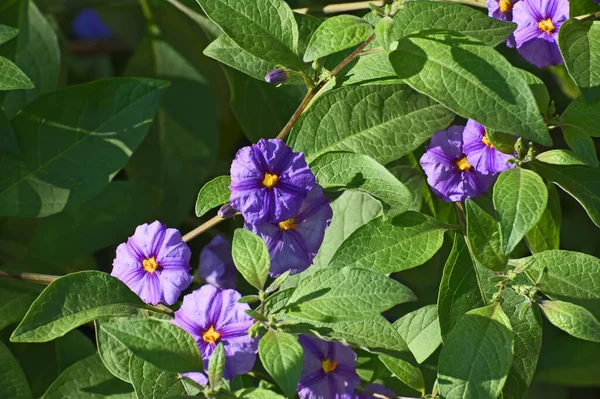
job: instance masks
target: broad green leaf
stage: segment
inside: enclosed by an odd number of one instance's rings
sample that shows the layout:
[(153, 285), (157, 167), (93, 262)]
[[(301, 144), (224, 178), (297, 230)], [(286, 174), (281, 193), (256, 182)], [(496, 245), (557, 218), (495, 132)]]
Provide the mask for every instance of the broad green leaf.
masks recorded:
[(223, 375), (225, 368), (225, 361), (226, 363), (224, 347), (221, 341), (216, 347), (209, 360), (208, 369), (207, 371), (209, 383), (212, 388), (218, 387)]
[(530, 167), (546, 179), (556, 184), (562, 189), (575, 198), (584, 208), (593, 222), (600, 227), (600, 169), (577, 165), (567, 165), (569, 166), (554, 165), (538, 162), (531, 162)]
[(293, 293), (294, 289), (293, 287), (289, 288), (281, 289), (277, 292), (268, 297), (265, 301), (265, 311), (267, 315), (275, 314), (281, 311), (288, 303)]
[(276, 63), (263, 59), (244, 50), (225, 34), (222, 34), (205, 48), (203, 53), (207, 56), (216, 60), (228, 66), (259, 80), (264, 80), (266, 74), (276, 68)]
[(465, 241), (461, 235), (456, 233), (454, 237), (453, 246), (445, 265), (438, 295), (438, 317), (441, 335), (445, 342), (449, 333), (455, 326), (459, 318), (472, 309), (485, 305), (483, 301), (481, 292), (479, 288), (478, 276), (472, 261)]
[(288, 308), (292, 316), (304, 319), (328, 322), (363, 319), (382, 312), (397, 304), (417, 300), (411, 290), (396, 281), (385, 276), (365, 269), (348, 267), (339, 268), (335, 267), (329, 267), (317, 271), (300, 281), (296, 289), (290, 298)]
[(236, 391), (234, 394), (237, 398), (244, 399), (283, 399), (284, 397), (270, 390), (262, 388), (247, 388), (245, 389)]
[(13, 62), (3, 57), (0, 57), (0, 91), (17, 90), (21, 90), (34, 88), (34, 85), (24, 72), (19, 69)]
[(422, 209), (424, 193), (426, 189), (425, 182), (423, 172), (415, 167), (404, 165), (396, 165), (398, 166), (388, 167), (388, 170), (402, 182), (409, 190), (412, 200), (408, 210), (418, 212)]
[(186, 395), (187, 393), (183, 381), (178, 374), (165, 371), (139, 358), (132, 356), (130, 361), (129, 368), (130, 372), (129, 379), (130, 379), (138, 399), (160, 399), (178, 395)]
[(439, 249), (443, 242), (443, 234), (450, 227), (435, 219), (420, 213), (410, 211), (393, 219), (377, 218), (359, 228), (344, 241), (333, 257), (330, 263), (331, 267), (353, 266), (368, 269), (380, 273), (390, 273), (409, 269), (421, 265), (432, 257)]
[(2, 25), (0, 25), (0, 44), (3, 44), (17, 36), (19, 32), (19, 30), (10, 26)]
[(538, 109), (535, 99), (524, 78), (505, 58), (493, 49), (474, 39), (455, 32), (436, 30), (424, 31), (401, 38), (396, 51), (390, 53), (390, 60), (398, 76), (416, 90), (431, 97), (458, 114), (466, 118), (474, 119), (489, 128), (503, 132), (509, 132), (545, 145), (552, 145), (552, 140)]
[(516, 24), (499, 21), (490, 17), (476, 9), (455, 3), (449, 3), (433, 1), (421, 2), (415, 1), (404, 4), (394, 18), (394, 39), (397, 40), (409, 34), (428, 29), (445, 29), (457, 32), (473, 37), (489, 46), (493, 47), (505, 41), (510, 34), (516, 29)]
[(368, 22), (361, 18), (351, 15), (345, 14), (332, 17), (325, 20), (313, 34), (304, 55), (304, 62), (311, 62), (315, 60), (358, 45), (365, 41), (373, 33), (373, 28)]
[(572, 150), (554, 149), (552, 150), (546, 151), (536, 156), (536, 160), (549, 164), (558, 165), (585, 165), (586, 163), (576, 154)]
[(387, 16), (378, 21), (375, 27), (376, 43), (385, 50), (388, 51), (390, 50), (392, 43), (392, 31), (394, 23), (393, 19)]
[(28, 399), (33, 397), (26, 378), (18, 362), (7, 347), (0, 340), (0, 397), (5, 398), (9, 398)]
[(105, 368), (97, 354), (94, 354), (74, 364), (62, 373), (47, 390), (41, 399), (61, 399), (65, 398), (82, 399), (133, 399), (135, 396), (130, 385), (116, 378)]
[(578, 131), (589, 136), (600, 137), (600, 100), (598, 100), (588, 104), (583, 96), (579, 96), (574, 100), (569, 105), (562, 115), (560, 124), (564, 132), (568, 132), (573, 130)]
[(69, 260), (91, 254), (100, 249), (126, 240), (134, 231), (136, 226), (151, 219), (152, 213), (161, 201), (162, 195), (161, 190), (154, 186), (150, 186), (140, 182), (120, 181), (113, 181), (97, 196), (91, 200), (79, 206), (70, 207), (65, 211), (42, 220), (31, 239), (29, 256), (35, 259), (52, 260)]
[(131, 318), (114, 323), (105, 323), (100, 325), (102, 329), (125, 346), (136, 356), (166, 371), (175, 372), (182, 372), (203, 371), (202, 360), (197, 345), (191, 335), (169, 321), (163, 321), (148, 319), (139, 319)]
[(333, 152), (324, 154), (310, 162), (310, 167), (313, 172), (318, 183), (325, 189), (353, 189), (370, 194), (381, 202), (386, 215), (394, 217), (407, 211), (412, 202), (410, 193), (406, 186), (382, 165), (373, 159), (365, 155), (347, 152)]
[[(345, 74), (342, 86), (356, 85), (379, 84), (396, 84), (401, 83), (390, 62), (386, 51), (381, 53), (371, 54), (361, 56), (356, 64), (352, 66)], [(375, 47), (371, 45), (366, 48), (366, 51)]]
[(591, 102), (600, 97), (600, 21), (581, 22), (575, 19), (569, 19), (562, 24), (559, 31), (558, 40), (560, 50), (569, 74), (577, 84), (587, 102)]
[(94, 197), (106, 187), (111, 179), (126, 163), (146, 134), (161, 93), (166, 87), (165, 82), (143, 79), (106, 79), (82, 85), (72, 86), (43, 95), (27, 106), (12, 121), (21, 149), (21, 157), (5, 155), (3, 159), (3, 175), (0, 181), (0, 216), (36, 217), (48, 216), (64, 210), (66, 206), (80, 204)]
[(496, 399), (500, 394), (510, 369), (513, 357), (513, 349), (514, 341), (512, 328), (508, 318), (498, 303), (490, 306), (471, 310), (459, 319), (456, 326), (449, 334), (440, 354), (438, 373), (438, 380), (440, 396), (447, 399), (461, 398), (484, 399)]
[(53, 27), (40, 11), (34, 2), (29, 2), (28, 9), (19, 20), (19, 34), (15, 41), (10, 41), (16, 45), (16, 52), (13, 57), (9, 57), (31, 80), (35, 87), (29, 90), (15, 91), (7, 93), (3, 103), (4, 109), (8, 116), (12, 118), (26, 105), (41, 95), (54, 90), (58, 87), (61, 64), (60, 48), (58, 40)]
[(596, 342), (600, 342), (600, 323), (591, 312), (584, 308), (575, 304), (569, 302), (544, 300), (539, 302), (542, 311), (548, 320), (555, 326), (575, 337), (581, 339)]
[(113, 375), (126, 382), (131, 382), (129, 374), (130, 374), (129, 366), (132, 355), (128, 348), (111, 335), (106, 332), (102, 327), (104, 325), (109, 325), (118, 321), (114, 321), (107, 319), (102, 320), (96, 320), (95, 325), (96, 341), (99, 355), (104, 365)]
[(274, 330), (270, 330), (260, 339), (259, 346), (259, 355), (262, 363), (265, 369), (277, 383), (288, 397), (295, 395), (299, 379), (302, 371), (303, 357), (303, 349), (298, 342), (297, 337), (292, 335)]
[[(514, 356), (509, 374), (503, 389), (503, 399), (522, 399), (532, 381), (536, 368), (542, 345), (542, 322), (539, 308), (511, 289), (507, 289), (503, 291), (501, 299), (501, 305), (509, 319), (514, 333)], [(522, 312), (522, 306), (526, 306), (526, 310)]]
[(137, 310), (146, 306), (126, 285), (119, 280), (103, 272), (91, 271), (84, 271), (67, 275), (58, 279), (48, 286), (33, 303), (24, 318), (11, 336), (11, 342), (46, 342), (64, 335), (69, 331), (83, 324), (102, 317), (111, 316), (125, 316), (135, 314)]
[(197, 0), (208, 17), (213, 21), (237, 44), (243, 49), (259, 57), (275, 63), (298, 68), (303, 68), (303, 62), (296, 52), (298, 45), (298, 27), (292, 11), (288, 5), (282, 0)]
[(222, 82), (215, 75), (220, 73), (202, 53), (203, 42), (207, 41), (203, 28), (196, 16), (184, 13), (172, 2), (165, 1), (148, 3), (154, 18), (151, 24), (156, 26), (161, 34), (148, 34), (138, 46), (125, 71), (126, 75), (163, 79), (170, 82), (170, 87), (161, 100), (155, 119), (148, 135), (127, 166), (126, 171), (130, 179), (157, 185), (163, 190), (164, 196), (155, 217), (168, 225), (179, 225), (194, 206), (198, 190), (210, 175), (218, 150), (217, 108), (214, 93)]
[(557, 190), (552, 183), (547, 183), (548, 195), (548, 203), (538, 223), (527, 233), (526, 237), (527, 243), (533, 254), (547, 250), (559, 249), (560, 243), (560, 230), (562, 219), (562, 213), (560, 203), (560, 199)]
[(231, 194), (229, 187), (231, 180), (229, 176), (220, 176), (205, 184), (199, 191), (195, 208), (196, 216), (201, 217), (207, 212), (212, 209), (228, 202)]
[(580, 130), (564, 128), (563, 131), (563, 136), (565, 141), (576, 157), (580, 159), (586, 164), (593, 167), (598, 167), (598, 159), (594, 142), (592, 138)]
[(490, 129), (485, 128), (486, 134), (489, 140), (493, 144), (494, 148), (503, 153), (511, 155), (514, 155), (515, 149), (515, 136), (510, 134), (503, 133)]
[(270, 265), (270, 256), (265, 242), (259, 237), (250, 231), (243, 229), (235, 229), (232, 247), (232, 256), (236, 267), (242, 276), (253, 286), (259, 290), (263, 289), (268, 276)]
[(596, 315), (600, 315), (600, 259), (583, 253), (560, 250), (549, 250), (516, 261), (519, 268), (524, 269), (528, 277), (535, 283), (543, 270), (547, 268), (547, 273), (543, 276), (540, 289), (546, 295), (552, 299), (570, 302), (584, 307)]
[(468, 246), (473, 258), (482, 265), (494, 271), (501, 271), (505, 269), (507, 265), (508, 257), (502, 250), (502, 238), (499, 226), (495, 219), (479, 207), (476, 203), (471, 200), (467, 200), (465, 204), (467, 228), (466, 229)]
[(0, 153), (5, 152), (17, 156), (20, 154), (20, 151), (13, 127), (12, 126), (8, 117), (4, 111), (0, 109)]
[(407, 314), (395, 322), (393, 326), (396, 328), (414, 355), (417, 362), (422, 363), (435, 351), (442, 342), (437, 314), (437, 305), (428, 305)]
[(527, 83), (533, 94), (535, 98), (538, 105), (539, 111), (544, 115), (546, 115), (551, 101), (549, 92), (544, 82), (538, 77), (532, 73), (529, 72), (522, 69), (515, 69), (519, 72)]
[(354, 86), (340, 88), (326, 93), (319, 97), (310, 108), (299, 120), (290, 133), (288, 143), (295, 151), (304, 152), (308, 163), (327, 152), (346, 151), (365, 154), (384, 164), (401, 157), (414, 150), (437, 130), (446, 128), (453, 118), (452, 114), (436, 102), (401, 84)]
[(504, 254), (508, 255), (528, 232), (538, 223), (547, 205), (548, 194), (545, 184), (538, 174), (532, 171), (516, 167), (500, 174), (494, 186), (493, 195), (494, 208), (498, 216), (499, 220)]
[(23, 282), (7, 280), (2, 280), (0, 283), (0, 331), (11, 324), (12, 324), (20, 321), (26, 313), (30, 306), (40, 292), (35, 287)]

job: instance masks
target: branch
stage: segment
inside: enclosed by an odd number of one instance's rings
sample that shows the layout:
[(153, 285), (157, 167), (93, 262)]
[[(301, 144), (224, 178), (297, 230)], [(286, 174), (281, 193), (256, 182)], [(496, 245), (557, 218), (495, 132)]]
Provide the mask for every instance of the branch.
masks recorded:
[(62, 276), (33, 273), (23, 272), (12, 272), (0, 270), (0, 278), (9, 279), (16, 279), (35, 283), (42, 284), (50, 284)]
[(211, 228), (218, 224), (225, 219), (224, 219), (219, 216), (216, 216), (211, 219), (207, 221), (193, 230), (184, 235), (182, 238), (184, 242), (187, 242)]
[(420, 399), (418, 398), (407, 397), (399, 396), (390, 396), (378, 393), (364, 389), (358, 388), (355, 390), (374, 397), (380, 399)]

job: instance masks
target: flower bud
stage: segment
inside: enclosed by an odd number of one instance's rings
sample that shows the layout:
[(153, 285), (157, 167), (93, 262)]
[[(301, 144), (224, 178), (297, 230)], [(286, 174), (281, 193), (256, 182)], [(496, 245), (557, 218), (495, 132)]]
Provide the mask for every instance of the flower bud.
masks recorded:
[(225, 204), (217, 211), (218, 216), (225, 219), (234, 217), (237, 213), (237, 211), (236, 210), (232, 208), (230, 204)]
[(271, 84), (275, 85), (279, 85), (285, 83), (288, 79), (288, 73), (286, 69), (282, 68), (278, 68), (271, 71), (267, 73), (265, 77), (265, 81)]

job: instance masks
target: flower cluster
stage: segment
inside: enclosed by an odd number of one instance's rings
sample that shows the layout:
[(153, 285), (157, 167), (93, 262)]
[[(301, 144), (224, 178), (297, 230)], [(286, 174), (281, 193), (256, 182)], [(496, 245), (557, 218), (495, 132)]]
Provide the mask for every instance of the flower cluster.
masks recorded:
[(280, 140), (274, 139), (269, 140), (261, 139), (257, 144), (240, 149), (231, 166), (230, 205), (244, 216), (245, 228), (262, 237), (266, 243), (271, 256), (271, 276), (276, 277), (289, 270), (293, 273), (299, 273), (310, 266), (323, 240), (324, 234), (331, 221), (333, 213), (328, 200), (308, 166), (302, 153), (295, 153)]
[(517, 29), (507, 42), (508, 47), (516, 47), (523, 58), (538, 67), (562, 64), (563, 62), (558, 45), (558, 33), (561, 26), (569, 17), (569, 0), (487, 0), (488, 12), (491, 17), (504, 21), (511, 21), (517, 23)]
[(466, 126), (452, 126), (446, 130), (436, 132), (433, 136), (425, 154), (420, 158), (420, 163), (426, 174), (428, 183), (439, 198), (448, 202), (460, 202), (480, 195), (486, 192), (494, 182), (497, 174), (514, 166), (508, 162), (512, 157), (495, 149), (487, 136), (485, 127), (470, 119)]

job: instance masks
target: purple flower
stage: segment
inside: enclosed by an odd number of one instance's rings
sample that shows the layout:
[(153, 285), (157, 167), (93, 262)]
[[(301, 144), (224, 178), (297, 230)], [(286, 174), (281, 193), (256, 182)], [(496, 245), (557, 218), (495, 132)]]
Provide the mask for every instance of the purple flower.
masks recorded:
[(226, 204), (221, 207), (217, 212), (218, 216), (225, 219), (234, 217), (237, 213), (237, 211), (236, 210), (232, 208), (230, 204)]
[(558, 33), (562, 23), (569, 18), (569, 0), (525, 0), (517, 3), (514, 7), (513, 20), (519, 25), (514, 33), (517, 49), (521, 55), (529, 62), (539, 67), (562, 64), (563, 62), (558, 45)]
[(288, 74), (287, 70), (282, 68), (278, 68), (267, 73), (265, 77), (265, 81), (271, 84), (278, 85), (285, 83), (288, 79)]
[(291, 218), (296, 215), (308, 193), (315, 183), (315, 178), (308, 166), (302, 153), (294, 153), (283, 141), (276, 139), (261, 139), (257, 144), (240, 149), (237, 154), (231, 166), (231, 192), (230, 201), (233, 208), (241, 212), (246, 222), (254, 224), (270, 222), (277, 223)]
[[(501, 21), (508, 22), (513, 22), (513, 12), (512, 12), (514, 5), (520, 0), (487, 0), (488, 15), (491, 17)], [(514, 36), (512, 33), (507, 39), (506, 43), (507, 47), (511, 48), (515, 48), (515, 41)]]
[(420, 158), (420, 163), (426, 174), (428, 183), (439, 198), (448, 202), (457, 202), (484, 194), (491, 186), (496, 178), (492, 175), (484, 175), (471, 165), (463, 151), (463, 134), (464, 126), (452, 126), (446, 130), (440, 130), (434, 134), (425, 154)]
[[(396, 394), (391, 390), (380, 384), (370, 384), (363, 388), (367, 391), (384, 395), (391, 397), (396, 397)], [(375, 396), (362, 392), (355, 392), (354, 399), (375, 399)]]
[(356, 354), (352, 349), (342, 344), (330, 342), (300, 334), (299, 341), (304, 350), (303, 368), (298, 387), (298, 392), (300, 399), (352, 399), (355, 389), (360, 385), (360, 379), (355, 370), (356, 360)]
[(515, 157), (496, 150), (488, 138), (485, 127), (475, 121), (469, 119), (463, 133), (463, 150), (467, 157), (467, 161), (478, 171), (484, 175), (500, 173), (515, 166), (514, 164), (511, 164), (507, 161)]
[(230, 242), (226, 240), (220, 235), (216, 235), (202, 250), (200, 257), (200, 262), (198, 276), (217, 288), (235, 288), (237, 275), (232, 256), (232, 247)]
[(129, 238), (127, 242), (119, 245), (116, 252), (116, 257), (113, 262), (113, 269), (111, 275), (122, 281), (145, 302), (154, 305), (163, 302), (170, 305), (176, 302), (182, 291), (190, 285), (193, 279), (191, 275), (189, 263), (191, 251), (183, 240), (180, 233), (177, 229), (168, 228), (156, 220), (151, 224), (144, 224), (137, 227), (133, 236)]
[(278, 223), (267, 223), (255, 225), (246, 223), (245, 228), (260, 236), (266, 242), (271, 258), (270, 276), (277, 277), (290, 269), (292, 275), (301, 272), (310, 266), (322, 243), (325, 232), (331, 222), (333, 212), (328, 199), (323, 193), (322, 187), (316, 183), (301, 206), (299, 211), (294, 217)]
[(247, 330), (253, 325), (253, 319), (244, 312), (251, 308), (246, 304), (237, 303), (241, 296), (237, 291), (230, 289), (221, 290), (209, 285), (204, 285), (199, 289), (185, 296), (181, 308), (175, 312), (175, 318), (172, 322), (192, 335), (199, 347), (204, 363), (204, 368), (207, 369), (209, 359), (218, 344), (223, 342), (226, 360), (224, 378), (231, 380), (235, 376), (249, 372), (252, 368), (256, 359), (257, 343), (247, 334)]
[(101, 19), (98, 14), (94, 9), (82, 9), (75, 17), (72, 23), (71, 28), (73, 34), (77, 39), (86, 40), (101, 40), (110, 39), (112, 35), (111, 31)]
[(188, 373), (181, 373), (180, 376), (188, 378), (203, 386), (208, 384), (208, 379), (204, 373), (200, 372), (190, 372)]

